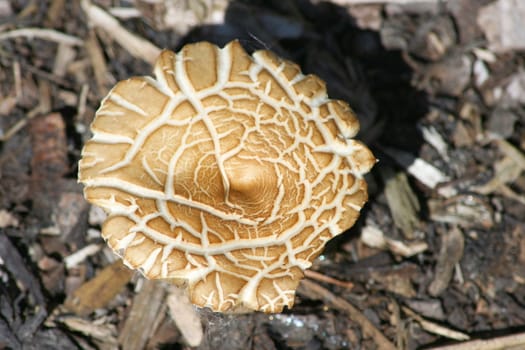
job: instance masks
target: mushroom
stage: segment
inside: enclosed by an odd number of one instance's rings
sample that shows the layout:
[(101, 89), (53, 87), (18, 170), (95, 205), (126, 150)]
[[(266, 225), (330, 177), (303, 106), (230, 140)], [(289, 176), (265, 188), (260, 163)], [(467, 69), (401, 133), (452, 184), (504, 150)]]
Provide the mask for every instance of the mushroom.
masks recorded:
[(178, 54), (166, 50), (161, 53), (154, 67), (155, 77), (135, 77), (118, 83), (103, 101), (91, 126), (93, 136), (84, 146), (79, 166), (79, 181), (85, 185), (84, 193), (87, 200), (105, 210), (109, 215), (102, 228), (102, 236), (129, 267), (137, 269), (150, 279), (165, 279), (188, 288), (191, 301), (196, 305), (218, 311), (259, 310), (265, 312), (278, 312), (293, 305), (295, 292), (304, 271), (321, 252), (326, 242), (352, 226), (367, 198), (367, 188), (364, 176), (376, 161), (370, 149), (354, 139), (359, 127), (358, 121), (346, 102), (328, 99), (324, 81), (314, 75), (303, 75), (298, 66), (267, 51), (257, 51), (251, 56), (245, 52), (237, 40), (221, 48), (207, 42), (185, 45)]

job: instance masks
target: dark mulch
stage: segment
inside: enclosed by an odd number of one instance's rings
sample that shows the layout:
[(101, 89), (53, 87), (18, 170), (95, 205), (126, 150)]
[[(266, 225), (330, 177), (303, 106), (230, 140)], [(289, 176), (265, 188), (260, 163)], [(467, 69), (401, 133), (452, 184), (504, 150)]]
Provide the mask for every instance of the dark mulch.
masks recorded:
[[(222, 45), (237, 37), (247, 50), (269, 49), (300, 64), (304, 72), (317, 74), (327, 81), (330, 97), (348, 101), (361, 120), (360, 139), (369, 144), (380, 161), (368, 178), (371, 198), (356, 226), (330, 243), (313, 268), (319, 275), (353, 283), (354, 287), (311, 279), (299, 289), (295, 307), (281, 314), (218, 315), (204, 310), (199, 311), (205, 334), (199, 349), (320, 349), (429, 348), (471, 338), (506, 342), (505, 334), (523, 338), (525, 319), (525, 135), (523, 53), (519, 51), (493, 52), (477, 23), (478, 9), (492, 1), (467, 0), (403, 5), (385, 4), (348, 7), (319, 1), (174, 1), (182, 6), (169, 24), (164, 19), (163, 7), (143, 1), (92, 1), (108, 11), (113, 8), (140, 9), (140, 17), (118, 18), (124, 28), (161, 48), (178, 49), (186, 43), (205, 40)], [(59, 45), (55, 39), (30, 38), (22, 34), (0, 40), (0, 349), (96, 349), (131, 348), (183, 349), (188, 347), (163, 301), (170, 287), (149, 288), (142, 279), (120, 267), (99, 236), (100, 220), (83, 198), (81, 186), (76, 183), (77, 164), (83, 142), (90, 136), (88, 127), (101, 100), (115, 82), (136, 75), (151, 74), (151, 66), (115, 42), (110, 33), (90, 26), (80, 1), (50, 0), (0, 0), (0, 36), (16, 29), (49, 29), (78, 38), (79, 43)], [(154, 310), (141, 321), (132, 317), (142, 304), (143, 310)], [(212, 23), (209, 17), (224, 13), (224, 23)], [(144, 304), (145, 290), (160, 300)], [(370, 247), (370, 239), (380, 237), (380, 246)]]

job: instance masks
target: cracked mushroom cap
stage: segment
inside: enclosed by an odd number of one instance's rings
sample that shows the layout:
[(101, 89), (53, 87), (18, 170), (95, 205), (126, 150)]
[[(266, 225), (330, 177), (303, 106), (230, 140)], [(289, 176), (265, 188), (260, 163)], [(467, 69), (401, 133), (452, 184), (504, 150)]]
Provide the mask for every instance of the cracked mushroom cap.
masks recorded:
[(375, 158), (366, 146), (352, 139), (358, 131), (358, 121), (346, 103), (328, 99), (324, 82), (315, 75), (303, 75), (298, 66), (267, 51), (259, 51), (249, 56), (236, 40), (221, 48), (206, 42), (187, 45), (178, 53), (163, 51), (155, 65), (155, 77), (135, 77), (118, 83), (103, 101), (91, 126), (93, 137), (84, 146), (79, 167), (79, 181), (85, 185), (85, 196), (89, 202), (104, 209), (109, 215), (102, 228), (102, 236), (128, 266), (139, 270), (149, 279), (167, 279), (187, 286), (193, 303), (217, 311), (249, 309), (275, 313), (293, 305), (295, 290), (305, 270), (321, 252), (326, 242), (352, 226), (367, 198), (367, 187), (363, 176), (375, 164)]

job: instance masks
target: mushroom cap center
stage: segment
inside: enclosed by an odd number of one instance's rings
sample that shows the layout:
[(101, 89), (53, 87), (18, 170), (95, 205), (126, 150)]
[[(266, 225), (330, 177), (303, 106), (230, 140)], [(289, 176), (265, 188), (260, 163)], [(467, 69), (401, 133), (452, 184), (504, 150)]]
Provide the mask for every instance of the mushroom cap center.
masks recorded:
[(278, 192), (277, 180), (272, 167), (265, 162), (254, 160), (239, 160), (233, 159), (225, 162), (225, 167), (229, 183), (229, 200), (235, 208), (238, 206), (244, 210), (244, 215), (254, 218), (258, 216), (266, 219), (270, 217), (272, 208), (272, 203), (275, 203), (275, 198)]

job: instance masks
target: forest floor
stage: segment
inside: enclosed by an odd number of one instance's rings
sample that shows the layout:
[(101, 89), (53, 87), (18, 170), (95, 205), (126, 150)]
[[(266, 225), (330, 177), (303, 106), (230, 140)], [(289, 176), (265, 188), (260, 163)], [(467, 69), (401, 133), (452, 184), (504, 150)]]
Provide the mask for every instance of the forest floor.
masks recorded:
[[(0, 0), (0, 349), (268, 349), (525, 349), (525, 109), (524, 35), (519, 19), (525, 17), (525, 5), (518, 0), (382, 1), (344, 0), (325, 2), (310, 0), (229, 1), (223, 0), (170, 1), (124, 0)], [(176, 51), (186, 43), (205, 40), (222, 46), (235, 38), (250, 52), (266, 48), (299, 64), (304, 72), (316, 74), (326, 81), (330, 97), (347, 101), (361, 120), (360, 139), (370, 146), (379, 161), (368, 178), (370, 197), (356, 226), (330, 242), (299, 288), (293, 309), (274, 315), (260, 313), (224, 315), (191, 308), (177, 289), (163, 283), (147, 281), (123, 266), (100, 237), (101, 213), (86, 202), (76, 178), (81, 148), (90, 135), (89, 125), (103, 97), (116, 82), (137, 75), (151, 75), (154, 58), (163, 47)]]

